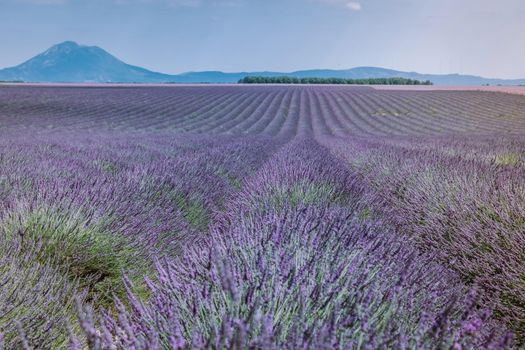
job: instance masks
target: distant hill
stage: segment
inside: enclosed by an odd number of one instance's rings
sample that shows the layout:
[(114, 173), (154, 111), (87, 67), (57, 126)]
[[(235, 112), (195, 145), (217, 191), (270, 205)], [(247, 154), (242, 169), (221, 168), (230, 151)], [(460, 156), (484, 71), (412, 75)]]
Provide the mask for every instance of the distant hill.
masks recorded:
[(123, 62), (97, 46), (83, 46), (71, 41), (67, 41), (54, 46), (44, 52), (17, 66), (0, 70), (0, 81), (49, 82), (81, 83), (235, 83), (247, 76), (261, 76), (266, 77), (287, 76), (301, 78), (311, 77), (352, 79), (389, 78), (397, 77), (423, 81), (430, 80), (436, 85), (453, 85), (472, 86), (488, 84), (493, 85), (525, 85), (525, 79), (508, 80), (502, 79), (491, 79), (477, 76), (454, 74), (441, 75), (399, 71), (375, 67), (360, 67), (344, 70), (334, 70), (324, 69), (289, 72), (246, 72), (228, 73), (217, 71), (189, 72), (176, 75), (171, 75), (155, 72)]
[(152, 83), (173, 81), (171, 76), (150, 71), (140, 67), (130, 65), (123, 62), (97, 46), (81, 46), (74, 42), (68, 41), (52, 47), (40, 54), (17, 66), (0, 70), (0, 80), (7, 81), (46, 82), (120, 82), (124, 83), (139, 82), (152, 82)]

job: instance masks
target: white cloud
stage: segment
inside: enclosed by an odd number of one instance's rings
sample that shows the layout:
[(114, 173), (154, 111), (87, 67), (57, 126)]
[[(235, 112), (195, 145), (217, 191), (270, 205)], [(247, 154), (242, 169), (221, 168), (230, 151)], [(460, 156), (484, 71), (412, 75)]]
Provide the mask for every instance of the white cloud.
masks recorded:
[(362, 8), (361, 4), (358, 2), (350, 1), (352, 2), (348, 2), (346, 5), (347, 8), (354, 11), (360, 11)]

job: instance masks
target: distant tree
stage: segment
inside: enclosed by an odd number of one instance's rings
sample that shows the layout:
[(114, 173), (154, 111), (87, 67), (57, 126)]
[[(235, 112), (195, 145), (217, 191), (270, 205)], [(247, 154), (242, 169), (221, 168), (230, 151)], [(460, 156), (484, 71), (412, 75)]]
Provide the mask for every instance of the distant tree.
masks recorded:
[(301, 78), (286, 76), (271, 77), (251, 76), (247, 76), (239, 80), (238, 84), (341, 84), (364, 85), (434, 85), (430, 80), (422, 81), (398, 77), (386, 78), (353, 79), (331, 78), (305, 77)]

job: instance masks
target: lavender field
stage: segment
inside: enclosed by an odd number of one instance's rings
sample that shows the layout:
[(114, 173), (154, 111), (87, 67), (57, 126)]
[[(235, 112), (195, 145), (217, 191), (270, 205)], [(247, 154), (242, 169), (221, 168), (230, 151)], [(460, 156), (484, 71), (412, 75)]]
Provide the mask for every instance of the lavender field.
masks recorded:
[(158, 87), (73, 87), (0, 86), (0, 329), (2, 346), (8, 349), (492, 349), (521, 348), (525, 340), (525, 96), (485, 91), (394, 91), (348, 86), (202, 86)]

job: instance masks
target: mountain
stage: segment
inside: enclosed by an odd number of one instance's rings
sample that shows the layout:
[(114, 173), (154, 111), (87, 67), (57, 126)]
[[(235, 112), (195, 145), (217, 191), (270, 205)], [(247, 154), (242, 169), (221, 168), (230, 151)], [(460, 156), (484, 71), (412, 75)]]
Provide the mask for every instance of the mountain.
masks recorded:
[(97, 46), (83, 46), (71, 41), (67, 41), (52, 47), (46, 51), (17, 66), (0, 70), (0, 81), (48, 82), (81, 83), (225, 83), (235, 83), (246, 76), (276, 76), (307, 77), (361, 79), (398, 77), (419, 80), (430, 80), (436, 85), (451, 85), (472, 86), (488, 84), (493, 85), (525, 85), (525, 79), (506, 80), (502, 79), (491, 79), (477, 76), (454, 74), (441, 75), (399, 71), (375, 67), (360, 67), (344, 70), (332, 70), (324, 69), (289, 72), (246, 72), (228, 73), (217, 71), (191, 72), (175, 75), (171, 75), (155, 72), (123, 62)]
[(83, 46), (71, 41), (66, 41), (50, 48), (44, 52), (17, 66), (0, 70), (0, 80), (7, 81), (42, 82), (121, 82), (125, 83), (138, 82), (144, 83), (149, 82), (156, 83), (173, 81), (172, 77), (168, 75), (150, 71), (140, 67), (130, 65), (123, 62), (97, 46)]

